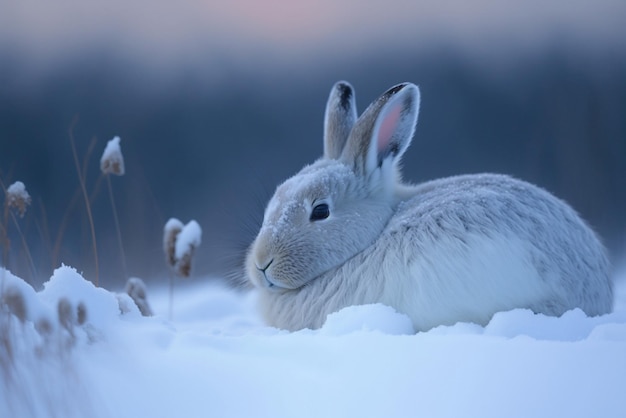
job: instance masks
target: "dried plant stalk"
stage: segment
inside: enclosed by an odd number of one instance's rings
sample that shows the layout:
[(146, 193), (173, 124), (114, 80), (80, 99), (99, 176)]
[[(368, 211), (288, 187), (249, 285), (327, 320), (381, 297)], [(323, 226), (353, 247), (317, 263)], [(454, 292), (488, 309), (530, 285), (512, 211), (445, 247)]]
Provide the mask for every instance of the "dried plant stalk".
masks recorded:
[(97, 247), (97, 242), (95, 232), (95, 227), (88, 194), (86, 189), (84, 176), (81, 170), (77, 152), (74, 139), (73, 129), (78, 120), (76, 116), (71, 125), (69, 131), (69, 135), (75, 164), (86, 207), (89, 222), (91, 231), (92, 242), (95, 264), (95, 279), (94, 283), (97, 287), (99, 284), (99, 265)]
[(6, 264), (9, 242), (6, 223), (9, 213), (21, 239), (23, 248), (32, 272), (32, 278), (37, 277), (37, 271), (24, 235), (15, 214), (9, 209), (14, 209), (22, 219), (30, 205), (32, 200), (25, 187), (24, 183), (20, 181), (15, 182), (5, 189), (4, 183), (0, 180), (0, 185), (4, 189), (6, 196), (4, 217), (5, 215), (5, 223), (3, 227), (3, 238), (4, 242), (3, 259), (4, 264)]
[(108, 142), (102, 155), (100, 162), (100, 167), (102, 172), (106, 177), (107, 183), (117, 235), (119, 248), (121, 253), (122, 266), (124, 277), (127, 278), (128, 274), (120, 226), (110, 178), (109, 174), (120, 176), (124, 175), (125, 169), (124, 160), (120, 145), (120, 137), (116, 136)]

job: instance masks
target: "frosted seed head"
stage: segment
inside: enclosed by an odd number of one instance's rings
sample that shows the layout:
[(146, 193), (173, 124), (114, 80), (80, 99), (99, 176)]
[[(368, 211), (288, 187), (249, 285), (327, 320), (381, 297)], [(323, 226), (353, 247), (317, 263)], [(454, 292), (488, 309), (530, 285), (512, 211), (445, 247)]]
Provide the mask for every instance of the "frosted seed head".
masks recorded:
[(199, 224), (194, 220), (185, 225), (176, 218), (171, 218), (166, 224), (164, 228), (164, 233), (163, 246), (167, 264), (178, 276), (185, 277), (189, 277), (191, 270), (192, 260), (196, 249), (201, 243), (202, 230)]
[(191, 272), (191, 267), (194, 254), (196, 249), (201, 243), (202, 230), (199, 224), (194, 220), (185, 225), (176, 238), (175, 247), (175, 256), (176, 260), (175, 273), (182, 277), (189, 277)]
[(9, 208), (16, 209), (20, 217), (23, 217), (28, 207), (31, 203), (31, 198), (25, 187), (24, 183), (20, 181), (16, 181), (7, 188), (6, 193), (6, 203)]
[(102, 155), (100, 163), (100, 167), (103, 174), (114, 174), (120, 176), (124, 175), (125, 171), (124, 160), (121, 150), (120, 143), (120, 137), (116, 136), (108, 142)]

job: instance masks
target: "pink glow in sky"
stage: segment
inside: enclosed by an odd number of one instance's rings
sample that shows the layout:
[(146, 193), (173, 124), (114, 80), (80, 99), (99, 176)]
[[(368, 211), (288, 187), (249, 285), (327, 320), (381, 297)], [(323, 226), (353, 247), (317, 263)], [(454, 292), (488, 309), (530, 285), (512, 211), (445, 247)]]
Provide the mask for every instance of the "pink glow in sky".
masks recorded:
[(626, 46), (626, 0), (531, 0), (521, 1), (475, 0), (430, 0), (426, 1), (404, 0), (323, 0), (311, 1), (289, 0), (236, 0), (224, 1), (190, 0), (179, 2), (160, 0), (116, 0), (96, 1), (74, 0), (0, 0), (0, 50), (10, 48), (17, 54), (32, 58), (61, 57), (78, 49), (103, 46), (164, 61), (180, 59), (215, 49), (225, 50), (230, 52), (268, 50), (281, 56), (329, 50), (365, 50), (381, 45), (411, 45), (417, 48), (433, 41), (442, 39), (465, 46), (478, 47), (496, 39), (508, 38), (524, 46), (540, 44), (549, 36), (560, 35), (579, 43)]

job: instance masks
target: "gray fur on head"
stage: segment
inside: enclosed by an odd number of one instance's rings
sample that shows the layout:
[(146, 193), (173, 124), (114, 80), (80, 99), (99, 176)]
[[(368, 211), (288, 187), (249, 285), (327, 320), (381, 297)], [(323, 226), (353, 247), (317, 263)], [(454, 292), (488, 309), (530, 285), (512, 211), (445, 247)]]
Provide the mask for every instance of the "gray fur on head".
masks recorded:
[(328, 314), (350, 305), (384, 303), (409, 316), (417, 331), (463, 321), (486, 324), (495, 312), (525, 307), (539, 313), (558, 315), (578, 307), (589, 315), (599, 315), (612, 311), (613, 291), (606, 252), (594, 233), (568, 205), (539, 187), (504, 175), (490, 174), (467, 175), (440, 179), (417, 185), (402, 184), (397, 164), (413, 138), (419, 107), (419, 90), (414, 84), (404, 83), (391, 88), (375, 101), (357, 118), (353, 89), (346, 81), (333, 85), (327, 104), (324, 122), (324, 156), (279, 186), (266, 208), (263, 224), (247, 255), (246, 270), (249, 278), (258, 289), (263, 316), (270, 325), (291, 330), (320, 327)]

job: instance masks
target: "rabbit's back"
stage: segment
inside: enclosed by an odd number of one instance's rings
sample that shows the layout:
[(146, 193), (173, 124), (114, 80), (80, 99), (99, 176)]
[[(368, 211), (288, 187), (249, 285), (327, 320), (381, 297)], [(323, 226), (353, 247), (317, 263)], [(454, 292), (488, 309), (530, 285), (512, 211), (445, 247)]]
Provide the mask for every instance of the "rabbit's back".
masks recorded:
[(396, 214), (389, 223), (378, 245), (402, 260), (414, 285), (408, 287), (408, 295), (388, 294), (390, 303), (399, 303), (398, 299), (414, 298), (406, 305), (416, 307), (410, 315), (420, 328), (428, 328), (430, 324), (454, 322), (457, 317), (480, 323), (485, 322), (497, 311), (518, 308), (529, 308), (537, 312), (556, 316), (577, 306), (591, 316), (611, 312), (613, 300), (608, 261), (603, 247), (594, 233), (575, 212), (572, 208), (543, 189), (505, 175), (478, 174), (446, 178), (425, 183), (412, 189), (412, 197), (399, 204)]

